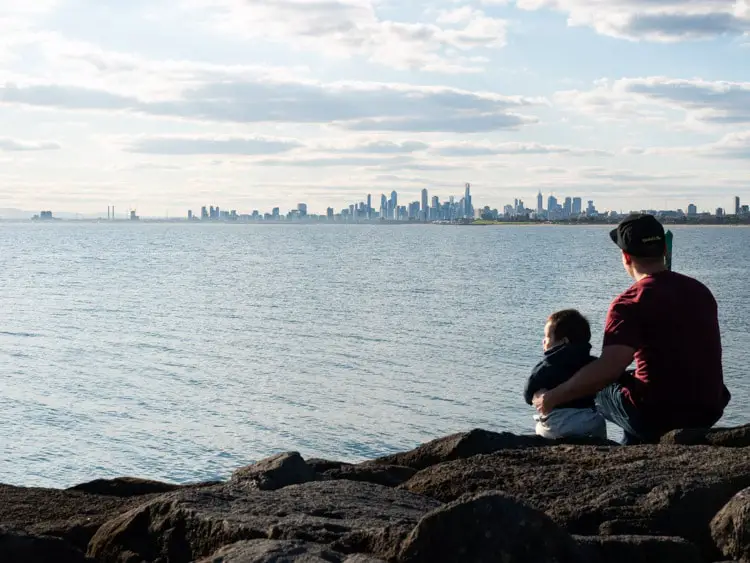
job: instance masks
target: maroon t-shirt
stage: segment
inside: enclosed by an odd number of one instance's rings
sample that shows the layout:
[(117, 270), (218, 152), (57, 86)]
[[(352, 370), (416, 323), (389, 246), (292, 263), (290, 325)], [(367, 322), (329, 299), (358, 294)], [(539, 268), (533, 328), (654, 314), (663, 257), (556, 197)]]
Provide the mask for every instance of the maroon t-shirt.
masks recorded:
[(659, 426), (676, 427), (702, 421), (705, 417), (720, 416), (728, 400), (723, 382), (722, 352), (716, 302), (710, 290), (697, 280), (674, 272), (665, 271), (648, 276), (637, 282), (613, 301), (608, 312), (603, 345), (624, 345), (635, 349), (636, 370), (634, 380), (623, 382), (623, 392), (648, 420)]

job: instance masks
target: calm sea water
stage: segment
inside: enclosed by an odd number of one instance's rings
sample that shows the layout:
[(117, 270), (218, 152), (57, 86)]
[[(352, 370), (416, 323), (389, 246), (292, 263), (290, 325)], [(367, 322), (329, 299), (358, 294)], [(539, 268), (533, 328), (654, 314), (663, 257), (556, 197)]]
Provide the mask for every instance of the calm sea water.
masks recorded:
[[(93, 478), (128, 474), (178, 482), (224, 477), (237, 467), (277, 451), (298, 450), (304, 455), (357, 460), (411, 447), (429, 439), (473, 427), (530, 433), (533, 412), (520, 394), (530, 369), (539, 359), (544, 318), (556, 308), (577, 307), (588, 315), (599, 340), (608, 303), (630, 284), (604, 227), (505, 227), (101, 224), (5, 224), (0, 224), (0, 482), (29, 485), (66, 486)], [(750, 228), (675, 228), (675, 269), (703, 280), (714, 292), (720, 304), (727, 381), (735, 396), (723, 423), (741, 423), (750, 418), (747, 352), (750, 348)]]

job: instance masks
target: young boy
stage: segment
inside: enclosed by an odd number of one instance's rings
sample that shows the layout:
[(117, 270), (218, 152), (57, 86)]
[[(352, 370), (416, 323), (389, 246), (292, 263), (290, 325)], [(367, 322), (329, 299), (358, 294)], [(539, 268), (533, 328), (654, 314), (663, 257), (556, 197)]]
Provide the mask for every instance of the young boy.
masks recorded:
[[(527, 383), (524, 394), (526, 402), (531, 405), (534, 394), (541, 390), (550, 390), (571, 378), (580, 369), (595, 359), (591, 354), (591, 333), (588, 321), (579, 311), (570, 309), (556, 312), (550, 316), (546, 323), (543, 344), (544, 358), (534, 369)], [(541, 436), (553, 439), (574, 436), (589, 436), (606, 438), (607, 433), (605, 420), (596, 410), (593, 394), (560, 406), (546, 416), (535, 415), (536, 433)]]

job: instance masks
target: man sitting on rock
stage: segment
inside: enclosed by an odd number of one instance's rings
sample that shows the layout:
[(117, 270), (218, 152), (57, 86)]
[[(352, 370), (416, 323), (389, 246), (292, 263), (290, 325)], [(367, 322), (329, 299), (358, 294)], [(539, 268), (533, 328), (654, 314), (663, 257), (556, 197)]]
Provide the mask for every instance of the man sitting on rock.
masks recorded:
[[(664, 227), (653, 216), (635, 214), (626, 218), (609, 235), (622, 251), (623, 266), (635, 283), (612, 302), (607, 317), (601, 357), (578, 371), (572, 378), (553, 389), (536, 393), (533, 403), (542, 416), (560, 405), (597, 392), (597, 407), (604, 417), (624, 430), (623, 444), (656, 443), (664, 433), (677, 428), (707, 428), (713, 426), (722, 416), (731, 396), (723, 382), (722, 353), (716, 301), (708, 288), (695, 279), (667, 270), (664, 259), (666, 250)], [(625, 372), (635, 358), (635, 372)]]

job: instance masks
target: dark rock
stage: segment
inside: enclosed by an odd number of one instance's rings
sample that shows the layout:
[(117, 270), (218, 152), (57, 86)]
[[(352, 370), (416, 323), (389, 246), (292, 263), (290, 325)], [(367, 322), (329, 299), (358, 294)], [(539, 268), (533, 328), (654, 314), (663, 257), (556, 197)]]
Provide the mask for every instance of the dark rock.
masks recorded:
[(675, 430), (662, 437), (661, 444), (680, 445), (708, 445), (718, 447), (728, 447), (741, 448), (750, 447), (750, 425), (740, 426), (741, 427), (727, 428), (695, 429), (685, 429)]
[(317, 474), (321, 474), (327, 471), (351, 466), (354, 464), (338, 461), (334, 461), (316, 458), (306, 460), (307, 465)]
[(682, 537), (697, 545), (708, 560), (717, 560), (719, 556), (709, 532), (709, 522), (734, 494), (750, 485), (750, 458), (746, 450), (727, 448), (662, 446), (608, 447), (579, 447), (563, 446), (510, 450), (449, 462), (423, 470), (401, 487), (407, 490), (449, 502), (465, 494), (494, 490), (501, 490), (523, 499), (536, 509), (543, 510), (570, 533), (581, 535), (595, 535), (609, 528), (619, 534), (644, 534)]
[(261, 490), (274, 490), (291, 485), (299, 484), (315, 480), (316, 475), (312, 468), (308, 466), (298, 452), (288, 452), (264, 459), (254, 464), (235, 471), (232, 476), (232, 481)]
[(737, 559), (743, 563), (750, 563), (750, 489), (746, 489), (736, 494), (721, 510), (715, 517), (711, 523), (711, 534), (718, 548), (725, 556)]
[(321, 474), (323, 479), (342, 479), (373, 483), (386, 486), (393, 487), (399, 486), (407, 481), (416, 474), (417, 470), (407, 467), (374, 464), (366, 463), (365, 464), (341, 466), (340, 468), (328, 470)]
[(579, 563), (577, 546), (571, 537), (543, 513), (531, 508), (514, 498), (499, 492), (488, 492), (472, 497), (466, 497), (442, 507), (426, 515), (404, 541), (399, 556), (399, 561), (406, 563), (432, 563), (438, 561), (449, 561), (479, 563), (494, 563), (500, 561), (504, 563)]
[(101, 524), (155, 497), (152, 496), (139, 496), (132, 499), (88, 494), (80, 491), (67, 491), (52, 489), (28, 488), (0, 485), (0, 523), (12, 529), (26, 532), (31, 535), (52, 536), (62, 538), (85, 552), (89, 541)]
[(289, 486), (273, 491), (256, 490), (237, 483), (173, 492), (158, 498), (107, 523), (98, 530), (89, 547), (89, 555), (102, 563), (119, 562), (124, 555), (136, 561), (184, 562), (206, 557), (226, 545), (239, 541), (256, 539), (299, 540), (321, 544), (343, 553), (370, 553), (386, 558), (394, 554), (400, 542), (424, 514), (438, 507), (439, 502), (403, 491), (367, 483), (340, 480), (315, 482)]
[(365, 555), (350, 556), (332, 550), (322, 545), (300, 541), (278, 540), (252, 540), (235, 543), (221, 549), (211, 556), (200, 561), (198, 563), (336, 563), (383, 563), (382, 560), (378, 560)]
[(121, 477), (113, 479), (99, 479), (81, 484), (71, 487), (66, 490), (73, 491), (79, 491), (94, 494), (127, 498), (128, 497), (152, 494), (160, 494), (173, 491), (183, 487), (177, 485), (160, 482), (129, 477)]
[(576, 536), (575, 539), (581, 551), (581, 560), (594, 563), (702, 563), (703, 560), (697, 548), (692, 544), (681, 538), (669, 537), (647, 536)]
[(410, 467), (419, 470), (441, 463), (454, 460), (467, 458), (481, 454), (488, 454), (504, 450), (565, 444), (588, 445), (616, 445), (616, 443), (596, 438), (567, 438), (560, 440), (550, 440), (537, 436), (521, 436), (506, 432), (497, 433), (479, 429), (475, 429), (468, 432), (455, 434), (429, 442), (410, 451), (391, 455), (379, 458), (369, 463)]
[(63, 539), (49, 536), (36, 536), (0, 527), (0, 560), (4, 563), (85, 563), (84, 553)]

